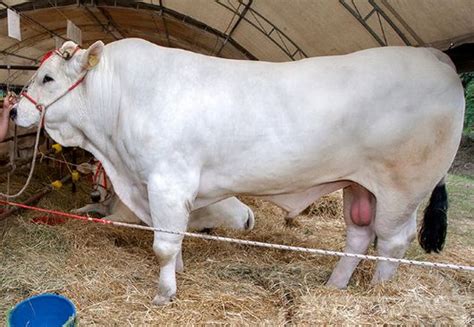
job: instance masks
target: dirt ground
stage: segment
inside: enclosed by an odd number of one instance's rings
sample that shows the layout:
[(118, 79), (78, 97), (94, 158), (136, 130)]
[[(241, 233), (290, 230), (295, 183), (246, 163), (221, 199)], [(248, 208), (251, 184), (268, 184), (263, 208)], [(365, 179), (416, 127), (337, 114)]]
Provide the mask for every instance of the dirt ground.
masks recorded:
[[(55, 292), (68, 296), (77, 306), (80, 326), (143, 326), (208, 324), (245, 325), (385, 324), (425, 324), (474, 325), (473, 273), (402, 266), (393, 280), (382, 285), (370, 286), (374, 263), (364, 261), (358, 268), (347, 290), (336, 290), (323, 286), (336, 262), (337, 258), (317, 256), (186, 238), (184, 242), (185, 271), (177, 276), (178, 296), (174, 302), (163, 307), (156, 307), (150, 304), (156, 292), (158, 263), (151, 249), (152, 233), (73, 221), (53, 226), (38, 225), (30, 222), (38, 213), (24, 212), (0, 222), (0, 318), (4, 316), (13, 305), (26, 297), (43, 292)], [(325, 197), (306, 214), (298, 217), (298, 225), (290, 228), (284, 224), (282, 211), (271, 204), (250, 198), (242, 199), (256, 211), (256, 228), (247, 234), (218, 228), (214, 234), (268, 242), (334, 250), (343, 250), (345, 230), (341, 210), (341, 193), (335, 193)], [(451, 205), (447, 244), (442, 254), (425, 254), (415, 241), (405, 257), (413, 259), (474, 265), (474, 179), (465, 174), (466, 164), (452, 170), (457, 174), (449, 176), (448, 183)], [(71, 193), (69, 185), (48, 195), (40, 201), (39, 206), (66, 211), (84, 205), (88, 199), (89, 181), (84, 177), (77, 193)], [(58, 168), (40, 165), (31, 189), (36, 189), (58, 177)], [(18, 188), (26, 177), (24, 172), (15, 182)], [(472, 162), (472, 156), (468, 155), (464, 163)]]

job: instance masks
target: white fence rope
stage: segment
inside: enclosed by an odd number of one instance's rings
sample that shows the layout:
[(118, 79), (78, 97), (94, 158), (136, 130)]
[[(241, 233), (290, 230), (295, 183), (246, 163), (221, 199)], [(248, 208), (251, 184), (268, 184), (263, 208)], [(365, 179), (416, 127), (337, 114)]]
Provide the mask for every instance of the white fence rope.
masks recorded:
[[(125, 227), (172, 234), (185, 236), (209, 240), (213, 240), (245, 245), (274, 249), (300, 252), (319, 255), (356, 258), (365, 260), (380, 261), (385, 261), (395, 263), (442, 269), (450, 269), (474, 272), (474, 266), (469, 266), (435, 262), (421, 261), (406, 259), (391, 258), (387, 257), (368, 255), (349, 253), (327, 250), (284, 245), (232, 238), (228, 237), (216, 236), (204, 234), (188, 232), (182, 232), (172, 231), (146, 226), (112, 221), (108, 220), (109, 223), (113, 225)], [(91, 217), (89, 220), (94, 221)]]

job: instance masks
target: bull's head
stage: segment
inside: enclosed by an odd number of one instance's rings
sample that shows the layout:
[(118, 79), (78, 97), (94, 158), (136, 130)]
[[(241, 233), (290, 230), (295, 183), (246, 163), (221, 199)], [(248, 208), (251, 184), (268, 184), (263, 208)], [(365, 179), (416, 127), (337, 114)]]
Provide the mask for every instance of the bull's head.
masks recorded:
[(103, 51), (104, 45), (102, 41), (97, 41), (86, 50), (80, 49), (74, 42), (66, 41), (61, 48), (50, 53), (48, 58), (46, 56), (41, 65), (30, 81), (27, 91), (21, 97), (12, 114), (16, 123), (23, 127), (27, 127), (40, 124), (41, 110), (47, 110), (44, 117), (46, 121), (59, 122), (65, 121), (68, 116), (74, 115), (74, 111), (81, 102), (80, 95), (80, 85), (71, 89), (88, 71), (99, 63)]

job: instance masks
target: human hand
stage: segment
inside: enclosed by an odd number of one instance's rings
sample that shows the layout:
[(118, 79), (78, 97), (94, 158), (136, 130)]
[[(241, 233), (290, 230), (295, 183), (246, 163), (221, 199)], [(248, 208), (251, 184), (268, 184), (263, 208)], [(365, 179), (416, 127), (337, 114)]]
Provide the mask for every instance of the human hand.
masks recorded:
[(3, 107), (3, 114), (5, 115), (9, 115), (9, 113), (13, 106), (15, 104), (18, 102), (18, 98), (16, 94), (13, 92), (8, 92), (7, 95), (4, 100)]

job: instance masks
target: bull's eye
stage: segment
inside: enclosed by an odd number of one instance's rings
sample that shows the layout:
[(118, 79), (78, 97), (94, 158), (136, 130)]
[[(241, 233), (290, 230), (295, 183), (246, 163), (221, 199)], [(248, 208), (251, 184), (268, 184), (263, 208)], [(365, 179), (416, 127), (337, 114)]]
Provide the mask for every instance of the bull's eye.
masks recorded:
[(48, 75), (45, 75), (43, 79), (42, 83), (45, 84), (49, 82), (54, 81), (54, 79)]

